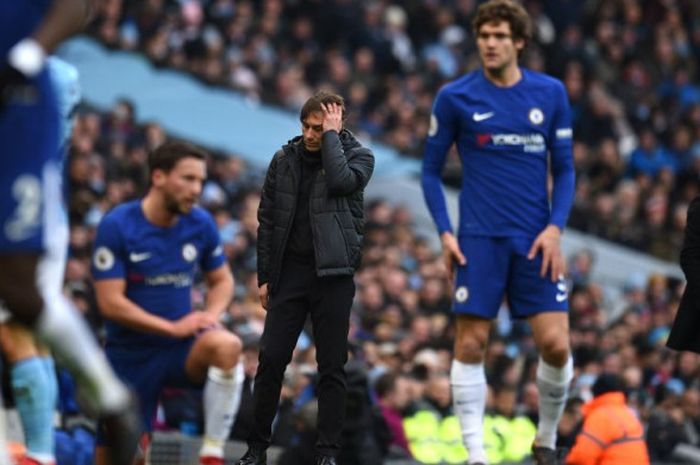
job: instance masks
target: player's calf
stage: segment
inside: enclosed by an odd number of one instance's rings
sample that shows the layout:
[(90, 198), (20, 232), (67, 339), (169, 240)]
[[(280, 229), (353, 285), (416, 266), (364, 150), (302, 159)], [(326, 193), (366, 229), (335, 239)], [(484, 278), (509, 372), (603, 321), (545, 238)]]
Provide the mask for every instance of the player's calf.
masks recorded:
[(207, 331), (197, 339), (188, 358), (188, 372), (197, 372), (206, 366), (206, 376), (203, 396), (205, 423), (203, 443), (200, 453), (200, 464), (217, 465), (222, 462), (225, 442), (229, 435), (239, 407), (244, 376), (243, 364), (239, 361), (242, 350), (242, 344), (239, 338), (232, 333), (222, 330)]

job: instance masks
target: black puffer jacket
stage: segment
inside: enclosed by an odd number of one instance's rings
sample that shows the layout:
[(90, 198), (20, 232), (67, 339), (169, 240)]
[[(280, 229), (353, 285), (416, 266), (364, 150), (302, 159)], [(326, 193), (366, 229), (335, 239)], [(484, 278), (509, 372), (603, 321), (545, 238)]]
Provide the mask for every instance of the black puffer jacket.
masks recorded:
[[(360, 262), (364, 225), (363, 191), (373, 173), (374, 159), (371, 150), (362, 146), (349, 130), (342, 130), (340, 134), (334, 131), (323, 133), (321, 149), (322, 166), (312, 183), (310, 198), (310, 218), (317, 276), (352, 275)], [(298, 135), (274, 155), (269, 167), (263, 187), (258, 215), (258, 285), (268, 283), (271, 294), (276, 287), (296, 207), (301, 164), (302, 137)]]

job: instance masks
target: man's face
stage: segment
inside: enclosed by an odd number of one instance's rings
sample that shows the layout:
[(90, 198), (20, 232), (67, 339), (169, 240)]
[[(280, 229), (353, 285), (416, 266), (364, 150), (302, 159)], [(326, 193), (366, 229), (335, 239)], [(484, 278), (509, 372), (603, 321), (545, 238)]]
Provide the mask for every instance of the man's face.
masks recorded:
[(166, 207), (171, 214), (186, 214), (190, 212), (198, 200), (202, 190), (203, 183), (206, 177), (206, 166), (204, 161), (196, 158), (187, 157), (180, 160), (169, 173), (158, 170), (154, 173), (153, 180), (153, 185), (162, 192), (165, 202)]
[(323, 112), (311, 112), (306, 118), (302, 120), (302, 130), (303, 142), (306, 149), (311, 152), (319, 151), (321, 147), (321, 138), (323, 131)]
[(524, 41), (521, 39), (513, 39), (510, 23), (503, 21), (482, 24), (477, 35), (477, 44), (483, 67), (490, 73), (495, 74), (500, 74), (510, 66), (517, 64), (518, 53), (524, 46)]

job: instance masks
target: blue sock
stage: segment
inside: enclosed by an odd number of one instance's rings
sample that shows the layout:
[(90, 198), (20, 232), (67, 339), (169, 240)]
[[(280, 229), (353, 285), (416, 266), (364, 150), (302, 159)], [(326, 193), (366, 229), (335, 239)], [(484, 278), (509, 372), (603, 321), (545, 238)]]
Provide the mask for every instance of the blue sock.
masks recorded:
[(40, 358), (34, 357), (16, 363), (11, 370), (11, 383), (17, 409), (22, 423), (28, 456), (46, 458), (54, 456), (53, 424), (55, 399), (55, 391), (49, 378), (44, 364)]

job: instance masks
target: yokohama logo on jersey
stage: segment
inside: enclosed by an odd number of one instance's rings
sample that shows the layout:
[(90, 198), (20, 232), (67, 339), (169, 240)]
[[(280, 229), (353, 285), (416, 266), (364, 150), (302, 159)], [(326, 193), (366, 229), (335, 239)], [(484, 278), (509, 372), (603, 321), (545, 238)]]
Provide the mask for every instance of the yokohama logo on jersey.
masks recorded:
[(496, 146), (523, 146), (523, 150), (526, 152), (539, 152), (544, 151), (546, 147), (545, 143), (545, 139), (543, 135), (538, 133), (532, 133), (530, 134), (477, 134), (476, 139), (477, 145), (484, 146), (490, 143)]

